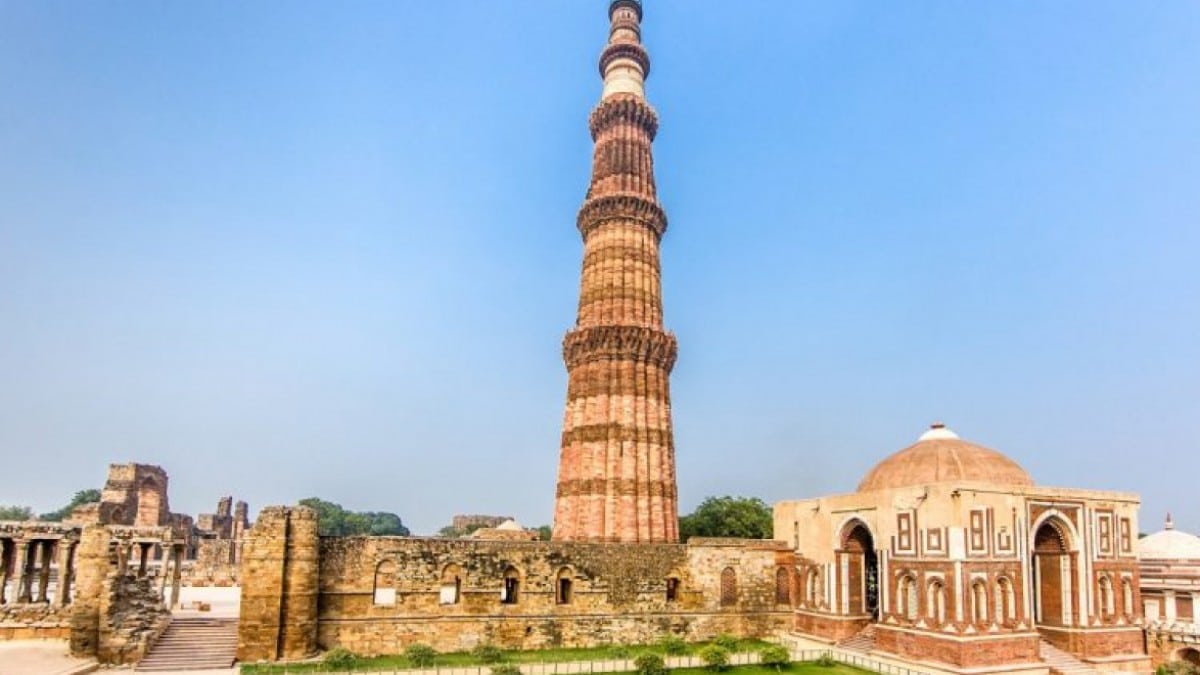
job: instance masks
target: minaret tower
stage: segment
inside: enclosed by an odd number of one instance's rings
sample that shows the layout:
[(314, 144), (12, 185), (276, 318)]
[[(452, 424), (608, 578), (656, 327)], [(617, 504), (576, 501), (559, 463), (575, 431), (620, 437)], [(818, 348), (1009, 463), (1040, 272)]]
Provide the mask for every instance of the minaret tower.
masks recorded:
[(657, 115), (645, 99), (644, 81), (649, 71), (649, 56), (641, 44), (642, 7), (640, 0), (612, 0), (609, 9), (611, 30), (599, 62), (603, 83), (602, 99), (589, 118), (594, 151), (591, 183), (576, 222), (585, 246), (576, 326), (564, 337), (563, 353), (569, 375), (552, 539), (562, 541), (626, 542), (675, 542), (679, 540), (675, 464), (668, 381), (676, 356), (676, 339), (663, 328), (659, 244), (668, 222), (656, 196), (651, 145), (657, 130)]

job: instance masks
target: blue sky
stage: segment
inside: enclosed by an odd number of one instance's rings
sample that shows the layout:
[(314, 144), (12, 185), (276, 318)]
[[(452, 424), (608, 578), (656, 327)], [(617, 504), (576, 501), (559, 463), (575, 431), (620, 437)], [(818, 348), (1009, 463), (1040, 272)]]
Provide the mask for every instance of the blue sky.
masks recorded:
[[(107, 462), (142, 460), (168, 469), (174, 510), (207, 511), (226, 493), (260, 506), (318, 495), (357, 510), (395, 510), (418, 532), (433, 532), (458, 512), (511, 513), (530, 526), (550, 521), (566, 377), (559, 342), (574, 318), (582, 246), (573, 221), (587, 184), (591, 149), (585, 121), (600, 92), (595, 62), (607, 32), (603, 0), (187, 3), (0, 0), (0, 459), (5, 467), (0, 502), (54, 509), (76, 490), (100, 485)], [(663, 247), (666, 318), (681, 348), (672, 383), (681, 504), (688, 511), (706, 495), (743, 494), (774, 500), (850, 491), (877, 460), (912, 442), (931, 420), (944, 420), (964, 437), (1011, 454), (1041, 483), (1141, 492), (1143, 531), (1156, 529), (1169, 508), (1182, 528), (1200, 529), (1195, 480), (1200, 471), (1200, 6), (1194, 2), (919, 3), (647, 0), (644, 36), (654, 62), (648, 92), (663, 122), (656, 150), (659, 189), (672, 223)]]

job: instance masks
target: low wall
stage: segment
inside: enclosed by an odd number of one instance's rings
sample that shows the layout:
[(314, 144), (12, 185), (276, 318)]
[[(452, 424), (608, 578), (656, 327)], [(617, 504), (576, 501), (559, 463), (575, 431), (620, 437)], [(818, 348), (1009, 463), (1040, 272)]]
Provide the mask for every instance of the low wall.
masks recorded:
[(67, 639), (70, 635), (70, 624), (71, 606), (64, 607), (45, 603), (0, 605), (0, 641), (35, 639)]
[(265, 508), (246, 540), (238, 656), (244, 661), (299, 658), (320, 649), (340, 647), (365, 655), (398, 653), (417, 641), (441, 651), (462, 651), (484, 643), (508, 649), (647, 643), (671, 633), (697, 641), (723, 633), (752, 637), (767, 636), (790, 626), (794, 581), (793, 553), (778, 541), (696, 540), (688, 544), (612, 544), (391, 537), (317, 538), (314, 517), (300, 509)]

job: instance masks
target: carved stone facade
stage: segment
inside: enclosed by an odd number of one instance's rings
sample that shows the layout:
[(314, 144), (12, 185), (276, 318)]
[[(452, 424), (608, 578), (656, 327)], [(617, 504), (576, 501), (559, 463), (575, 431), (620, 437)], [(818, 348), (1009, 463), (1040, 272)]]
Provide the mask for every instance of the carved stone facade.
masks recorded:
[[(395, 654), (414, 642), (428, 644), (441, 651), (462, 651), (484, 643), (506, 648), (649, 643), (668, 633), (698, 640), (724, 633), (763, 637), (786, 627), (790, 618), (793, 558), (782, 541), (694, 540), (688, 544), (610, 544), (389, 537), (318, 538), (314, 512), (303, 507), (264, 509), (247, 539), (240, 630), (239, 658), (244, 661), (307, 657), (319, 649), (344, 647), (361, 654)], [(778, 592), (781, 576), (786, 593)]]
[(1134, 547), (1139, 499), (1133, 494), (1035, 486), (1021, 468), (999, 453), (962, 441), (938, 424), (916, 444), (885, 460), (865, 478), (857, 493), (779, 503), (775, 509), (775, 536), (789, 539), (796, 552), (802, 590), (795, 618), (796, 632), (836, 642), (854, 636), (869, 626), (879, 653), (958, 672), (1005, 672), (1045, 670), (1039, 655), (1042, 640), (1074, 655), (1099, 670), (1136, 670), (1149, 666), (1143, 642), (1139, 571)]
[(659, 246), (667, 220), (657, 200), (651, 146), (657, 131), (658, 118), (646, 100), (643, 83), (649, 69), (649, 57), (640, 43), (642, 8), (637, 0), (615, 0), (611, 3), (609, 40), (599, 62), (604, 84), (601, 102), (591, 115), (590, 127), (595, 146), (591, 183), (576, 222), (585, 242), (577, 322), (564, 339), (563, 353), (569, 376), (562, 437), (553, 531), (555, 541), (620, 542), (678, 542), (678, 516), (674, 450), (668, 378), (676, 357), (676, 339), (663, 328)]

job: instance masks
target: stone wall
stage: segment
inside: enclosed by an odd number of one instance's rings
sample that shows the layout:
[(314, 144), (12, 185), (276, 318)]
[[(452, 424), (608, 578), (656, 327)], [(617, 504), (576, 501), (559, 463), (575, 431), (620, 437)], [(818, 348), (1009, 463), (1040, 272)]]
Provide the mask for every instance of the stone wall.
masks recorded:
[(197, 541), (195, 559), (183, 564), (182, 581), (184, 586), (205, 587), (229, 587), (238, 585), (240, 567), (235, 561), (242, 542), (226, 539), (201, 539)]
[(1200, 624), (1185, 622), (1152, 622), (1146, 627), (1147, 650), (1152, 660), (1153, 667), (1179, 661), (1188, 661), (1200, 666)]
[(482, 643), (508, 648), (648, 643), (670, 633), (697, 641), (723, 633), (760, 637), (789, 626), (793, 554), (777, 541), (695, 540), (689, 544), (600, 544), (557, 542), (511, 542), (395, 537), (316, 538), (315, 515), (308, 508), (265, 508), (245, 542), (239, 659), (248, 661), (304, 657), (318, 648), (344, 647), (361, 654), (399, 653), (411, 643), (426, 643), (441, 651), (464, 651)]
[(158, 591), (154, 587), (151, 578), (137, 576), (130, 573), (112, 573), (105, 578), (102, 585), (100, 607), (99, 639), (97, 657), (100, 663), (115, 665), (134, 664), (141, 660), (170, 623), (171, 615)]
[(35, 604), (8, 604), (0, 606), (0, 641), (38, 639), (67, 639), (70, 635), (70, 616), (72, 609), (54, 604), (39, 603)]

